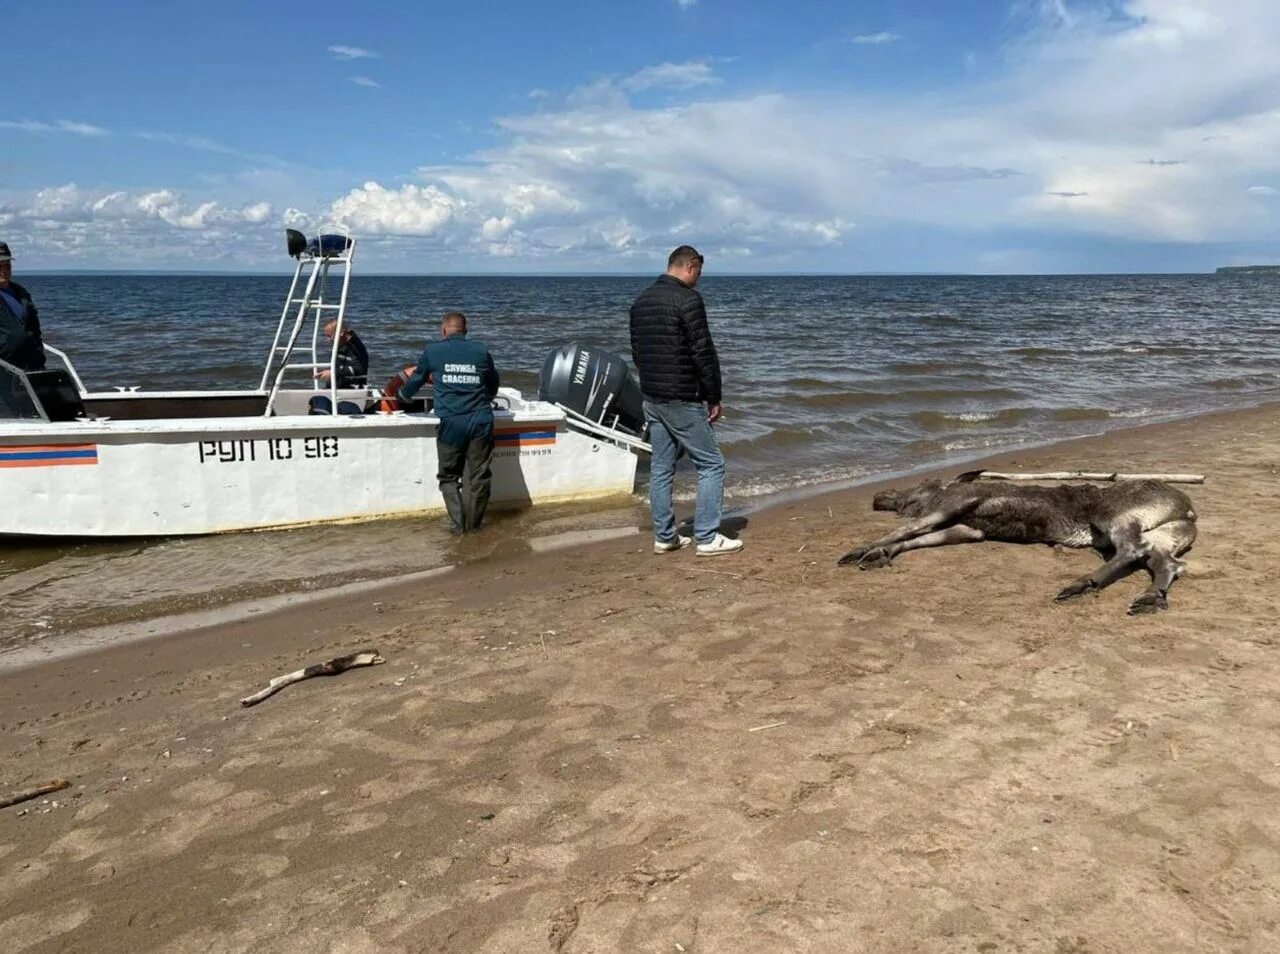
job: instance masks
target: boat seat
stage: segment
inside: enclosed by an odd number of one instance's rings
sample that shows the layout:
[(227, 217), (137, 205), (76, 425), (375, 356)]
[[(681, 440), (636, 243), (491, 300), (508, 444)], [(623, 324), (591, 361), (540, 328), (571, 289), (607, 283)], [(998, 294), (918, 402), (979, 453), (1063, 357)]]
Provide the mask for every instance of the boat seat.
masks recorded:
[(35, 395), (51, 422), (62, 422), (75, 420), (84, 415), (85, 408), (79, 392), (73, 380), (67, 371), (61, 368), (27, 372), (27, 378)]

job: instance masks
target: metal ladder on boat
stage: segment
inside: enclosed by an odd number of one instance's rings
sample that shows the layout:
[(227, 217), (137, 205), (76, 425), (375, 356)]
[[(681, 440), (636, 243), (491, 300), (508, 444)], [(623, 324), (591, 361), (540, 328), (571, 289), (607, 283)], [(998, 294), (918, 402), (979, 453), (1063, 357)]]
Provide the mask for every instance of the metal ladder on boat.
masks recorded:
[[(292, 282), (280, 318), (259, 389), (265, 391), (271, 385), (263, 416), (273, 416), (276, 399), (288, 372), (307, 372), (313, 390), (329, 390), (330, 413), (336, 414), (338, 410), (337, 358), (345, 325), (345, 315), (356, 240), (344, 232), (319, 234), (315, 240), (316, 250), (307, 249), (299, 253)], [(324, 325), (331, 320), (337, 322), (328, 358), (324, 363), (319, 360), (320, 338)], [(331, 269), (336, 267), (342, 290), (336, 304), (323, 299)], [(326, 253), (325, 239), (336, 235), (345, 240), (343, 250)], [(298, 340), (309, 320), (311, 325), (309, 347)], [(329, 370), (327, 389), (316, 375), (323, 370)], [(293, 321), (286, 338), (286, 329), (291, 311), (295, 307)], [(299, 358), (311, 360), (293, 360), (296, 351)]]

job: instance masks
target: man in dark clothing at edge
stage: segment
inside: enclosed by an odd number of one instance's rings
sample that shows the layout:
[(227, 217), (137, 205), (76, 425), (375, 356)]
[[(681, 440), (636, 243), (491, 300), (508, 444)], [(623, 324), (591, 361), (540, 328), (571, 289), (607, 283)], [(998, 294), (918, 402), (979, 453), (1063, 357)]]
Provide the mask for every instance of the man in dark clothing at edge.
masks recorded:
[(721, 417), (721, 376), (717, 352), (709, 330), (702, 296), (694, 289), (702, 273), (703, 257), (692, 246), (680, 246), (670, 254), (667, 271), (637, 298), (630, 311), (630, 333), (633, 358), (639, 374), (652, 448), (650, 495), (656, 554), (681, 550), (694, 541), (678, 533), (672, 506), (672, 489), (678, 457), (689, 455), (698, 475), (694, 527), (697, 556), (729, 554), (742, 549), (743, 542), (720, 534), (725, 463), (711, 426)]
[(491, 493), (491, 467), (495, 444), (493, 415), (491, 403), (498, 390), (499, 376), (488, 348), (484, 343), (467, 339), (467, 319), (461, 312), (450, 312), (442, 318), (442, 340), (428, 343), (408, 381), (399, 389), (397, 396), (408, 402), (430, 378), (434, 388), (434, 411), (439, 420), (437, 443), (439, 485), (455, 534), (478, 530), (482, 525)]
[[(348, 388), (364, 388), (367, 383), (369, 360), (367, 348), (354, 330), (348, 326), (344, 326), (340, 338), (336, 357), (337, 387), (341, 389)], [(337, 330), (338, 322), (334, 320), (326, 323), (323, 331), (326, 338), (331, 342)], [(328, 368), (316, 372), (316, 377), (327, 382), (330, 375)]]
[(36, 371), (45, 369), (45, 356), (37, 309), (26, 289), (12, 281), (12, 255), (8, 245), (0, 241), (0, 359), (27, 371)]

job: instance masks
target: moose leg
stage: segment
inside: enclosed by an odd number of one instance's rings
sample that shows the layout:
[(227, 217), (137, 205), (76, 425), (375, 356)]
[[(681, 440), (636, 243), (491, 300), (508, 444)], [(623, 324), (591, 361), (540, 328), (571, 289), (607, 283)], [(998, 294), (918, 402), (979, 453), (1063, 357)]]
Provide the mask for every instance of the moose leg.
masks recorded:
[(1115, 550), (1115, 555), (1092, 573), (1079, 578), (1060, 591), (1055, 597), (1055, 602), (1064, 602), (1085, 593), (1098, 591), (1135, 571), (1146, 555), (1147, 545), (1143, 543), (1141, 525), (1135, 520), (1111, 529), (1109, 535), (1111, 543)]
[(983, 532), (962, 524), (958, 524), (947, 528), (922, 535), (903, 542), (887, 544), (867, 551), (858, 562), (859, 569), (870, 569), (888, 566), (894, 557), (909, 550), (967, 543), (981, 542), (986, 539)]
[(1146, 558), (1146, 566), (1152, 578), (1151, 584), (1146, 591), (1132, 601), (1127, 609), (1130, 615), (1145, 614), (1167, 609), (1167, 594), (1173, 583), (1185, 570), (1185, 562), (1177, 558), (1190, 549), (1196, 534), (1195, 525), (1189, 521), (1181, 520), (1170, 522), (1144, 534), (1144, 540), (1152, 547)]
[(936, 511), (903, 525), (884, 537), (864, 546), (851, 551), (838, 560), (838, 565), (847, 565), (855, 563), (862, 567), (865, 558), (872, 557), (865, 568), (888, 565), (890, 558), (881, 552), (887, 547), (927, 534), (960, 516), (958, 512)]

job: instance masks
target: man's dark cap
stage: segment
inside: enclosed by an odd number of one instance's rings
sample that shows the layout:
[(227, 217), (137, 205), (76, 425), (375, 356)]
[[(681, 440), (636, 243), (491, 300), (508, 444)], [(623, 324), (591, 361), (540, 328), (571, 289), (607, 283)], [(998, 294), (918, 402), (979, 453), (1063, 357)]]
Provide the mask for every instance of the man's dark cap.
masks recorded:
[(0, 240), (0, 263), (12, 261), (12, 255), (9, 246)]

